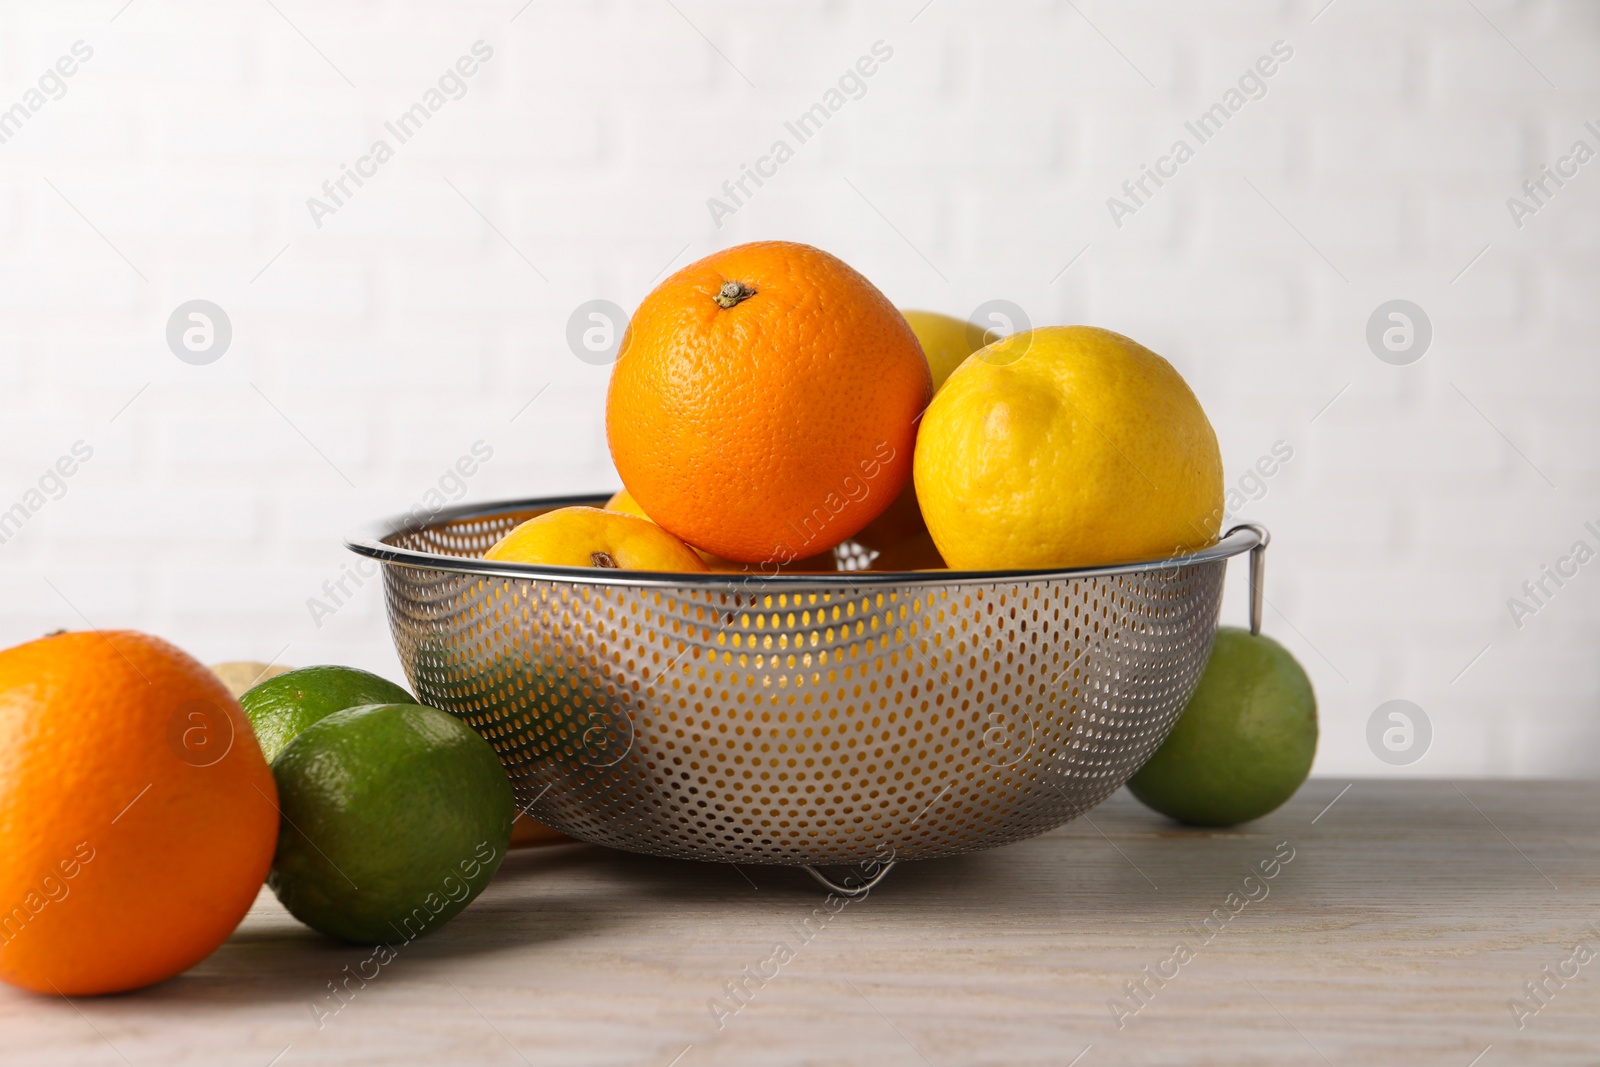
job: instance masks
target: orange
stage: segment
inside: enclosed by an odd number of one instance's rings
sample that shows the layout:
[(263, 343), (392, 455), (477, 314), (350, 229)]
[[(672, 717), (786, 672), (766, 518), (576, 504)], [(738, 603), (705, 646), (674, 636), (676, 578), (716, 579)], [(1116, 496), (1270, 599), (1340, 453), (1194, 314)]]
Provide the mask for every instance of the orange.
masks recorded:
[(675, 536), (649, 520), (618, 512), (583, 506), (560, 508), (525, 521), (509, 532), (486, 552), (483, 559), (575, 567), (598, 567), (628, 570), (704, 572), (707, 568), (696, 553)]
[(272, 862), (279, 822), (275, 784), (245, 716), (222, 682), (197, 661), (158, 638), (130, 631), (63, 633), (0, 651), (0, 899), (0, 978), (30, 990), (71, 995), (129, 990), (168, 978), (199, 962), (227, 938), (255, 899)]
[(551, 844), (570, 843), (574, 839), (519, 812), (514, 820), (511, 832), (509, 848), (524, 848)]
[(653, 520), (694, 546), (741, 563), (789, 562), (819, 553), (849, 538), (889, 506), (908, 482), (918, 417), (932, 393), (929, 371), (915, 336), (899, 311), (866, 279), (839, 259), (807, 245), (761, 241), (716, 252), (669, 277), (640, 303), (624, 336), (607, 393), (607, 435), (613, 461), (630, 494)]
[(869, 568), (875, 571), (898, 571), (944, 569), (946, 565), (935, 544), (922, 516), (914, 485), (908, 485), (890, 506), (856, 535), (856, 542), (875, 554)]

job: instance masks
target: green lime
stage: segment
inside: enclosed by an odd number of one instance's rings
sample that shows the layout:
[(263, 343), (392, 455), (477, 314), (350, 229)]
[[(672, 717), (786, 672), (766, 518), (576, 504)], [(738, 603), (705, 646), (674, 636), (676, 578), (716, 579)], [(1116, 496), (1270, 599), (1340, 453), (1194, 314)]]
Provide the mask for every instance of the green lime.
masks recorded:
[(399, 943), (433, 930), (463, 909), (489, 882), (507, 851), (514, 811), (512, 787), (493, 748), (476, 732), (445, 712), (415, 704), (384, 704), (340, 710), (306, 728), (285, 747), (271, 766), (279, 793), (281, 821), (277, 850), (267, 883), (292, 915), (323, 933), (361, 943)]
[(287, 672), (262, 682), (242, 694), (240, 700), (267, 761), (271, 763), (287, 744), (305, 728), (335, 712), (358, 706), (385, 703), (413, 703), (416, 699), (403, 688), (379, 676), (360, 669), (338, 666), (311, 666)]
[(1149, 807), (1179, 821), (1204, 826), (1230, 826), (1261, 817), (1284, 803), (1307, 778), (1315, 752), (1318, 734), (1315, 697), (1308, 676), (1288, 651), (1271, 639), (1239, 628), (1219, 628), (1212, 654), (1194, 694), (1165, 743), (1127, 784), (1135, 796)]

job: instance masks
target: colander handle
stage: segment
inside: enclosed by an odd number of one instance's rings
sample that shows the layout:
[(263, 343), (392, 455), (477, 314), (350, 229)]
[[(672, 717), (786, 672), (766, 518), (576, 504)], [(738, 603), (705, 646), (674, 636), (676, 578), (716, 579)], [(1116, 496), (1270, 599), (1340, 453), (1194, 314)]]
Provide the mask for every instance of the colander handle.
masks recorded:
[(1249, 566), (1250, 612), (1250, 632), (1256, 636), (1261, 633), (1264, 610), (1264, 582), (1265, 554), (1271, 539), (1270, 531), (1263, 525), (1256, 523), (1245, 523), (1230, 529), (1229, 534), (1241, 529), (1248, 529), (1256, 533), (1259, 539), (1258, 544), (1250, 550)]
[(834, 882), (811, 865), (802, 865), (812, 878), (824, 887), (834, 893), (847, 898), (856, 898), (864, 896), (879, 884), (896, 864), (894, 860), (882, 865), (876, 874), (869, 879), (853, 887), (848, 887)]

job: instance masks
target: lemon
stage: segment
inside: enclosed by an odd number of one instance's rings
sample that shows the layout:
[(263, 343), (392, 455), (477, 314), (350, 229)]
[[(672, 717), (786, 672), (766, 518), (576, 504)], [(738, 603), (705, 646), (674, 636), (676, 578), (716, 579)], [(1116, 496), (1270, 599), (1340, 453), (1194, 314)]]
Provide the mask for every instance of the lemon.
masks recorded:
[[(757, 572), (764, 570), (801, 571), (818, 571), (831, 572), (837, 570), (835, 558), (831, 550), (784, 564), (765, 563), (761, 564), (745, 564), (724, 558), (689, 545), (710, 571), (726, 573)], [(653, 522), (625, 487), (616, 493), (604, 504), (604, 510), (625, 514)]]
[(975, 351), (994, 339), (992, 335), (969, 323), (942, 313), (917, 310), (902, 310), (902, 314), (918, 339), (931, 372), (933, 393), (937, 393), (953, 371)]
[(267, 884), (293, 916), (321, 932), (353, 942), (396, 944), (432, 931), (463, 909), (488, 883), (506, 854), (515, 810), (511, 785), (494, 749), (480, 735), (444, 711), (413, 704), (382, 704), (340, 710), (306, 727), (279, 754), (271, 768), (279, 793), (281, 821), (277, 850)]
[[(881, 571), (903, 571), (944, 568), (945, 564), (932, 540), (921, 513), (915, 485), (912, 480), (890, 506), (856, 535), (855, 541), (874, 554), (871, 569)], [(901, 310), (917, 338), (929, 366), (933, 393), (937, 393), (957, 367), (975, 351), (995, 338), (972, 324), (942, 313), (917, 310)]]
[(617, 512), (652, 521), (625, 487), (617, 491), (604, 505), (604, 510)]
[(1230, 826), (1260, 817), (1282, 805), (1307, 778), (1315, 753), (1318, 731), (1315, 697), (1309, 678), (1290, 653), (1272, 639), (1235, 628), (1221, 628), (1198, 687), (1173, 730), (1158, 751), (1128, 783), (1130, 791), (1147, 806), (1180, 821), (1203, 826)]
[(688, 545), (649, 519), (617, 510), (607, 510), (584, 506), (571, 506), (550, 511), (523, 522), (486, 550), (483, 559), (565, 566), (633, 570), (703, 572), (708, 568)]
[(952, 569), (1079, 567), (1166, 557), (1212, 543), (1220, 529), (1224, 496), (1222, 465), (1215, 434), (1199, 402), (1177, 371), (1164, 359), (1126, 337), (1097, 327), (1045, 327), (1015, 334), (984, 347), (954, 371), (924, 414), (914, 456), (914, 478), (921, 511), (941, 555)]
[(208, 665), (208, 669), (220, 679), (236, 700), (255, 685), (288, 672), (293, 668), (285, 666), (270, 664), (258, 661), (230, 661)]

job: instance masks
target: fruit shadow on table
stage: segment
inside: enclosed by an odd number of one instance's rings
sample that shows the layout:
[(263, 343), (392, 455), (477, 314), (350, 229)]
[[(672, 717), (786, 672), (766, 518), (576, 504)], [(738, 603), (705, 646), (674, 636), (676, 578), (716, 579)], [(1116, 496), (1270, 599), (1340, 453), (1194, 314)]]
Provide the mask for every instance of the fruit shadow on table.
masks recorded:
[[(849, 912), (910, 916), (931, 931), (987, 913), (1058, 929), (1172, 926), (1201, 921), (1229, 896), (1266, 883), (1272, 895), (1329, 910), (1322, 921), (1348, 910), (1352, 922), (1419, 887), (1451, 884), (1453, 892), (1473, 898), (1504, 898), (1510, 908), (1526, 898), (1531, 871), (1512, 849), (1495, 850), (1498, 835), (1445, 783), (1430, 783), (1442, 792), (1429, 803), (1426, 833), (1374, 783), (1357, 782), (1329, 816), (1311, 823), (1343, 784), (1314, 780), (1297, 797), (1267, 817), (1236, 828), (1192, 828), (1147, 811), (1123, 791), (1087, 816), (1036, 838), (982, 852), (901, 864)], [(514, 850), (484, 894), (444, 927), (399, 948), (408, 982), (439, 980), (456, 972), (456, 963), (540, 945), (627, 935), (630, 929), (682, 922), (686, 931), (704, 931), (702, 907), (754, 914), (820, 904), (827, 893), (800, 868), (745, 864), (734, 866), (645, 856), (574, 842)], [(333, 940), (276, 913), (268, 922), (248, 922), (213, 956), (181, 976), (144, 990), (94, 1000), (104, 1010), (140, 1010), (168, 1001), (189, 1011), (242, 1003), (305, 1002), (374, 949)], [(1367, 805), (1381, 808), (1395, 836), (1407, 838), (1407, 862), (1385, 867), (1381, 884), (1348, 868), (1355, 840), (1338, 841), (1347, 831), (1370, 843), (1373, 821)], [(1558, 824), (1521, 839), (1546, 872), (1560, 879), (1574, 874), (1570, 828)], [(1495, 782), (1467, 787), (1481, 808), (1495, 811)], [(1460, 842), (1485, 838), (1478, 861), (1463, 863)], [(1262, 863), (1278, 857), (1277, 874), (1264, 880)], [(1283, 863), (1285, 841), (1294, 857)]]

